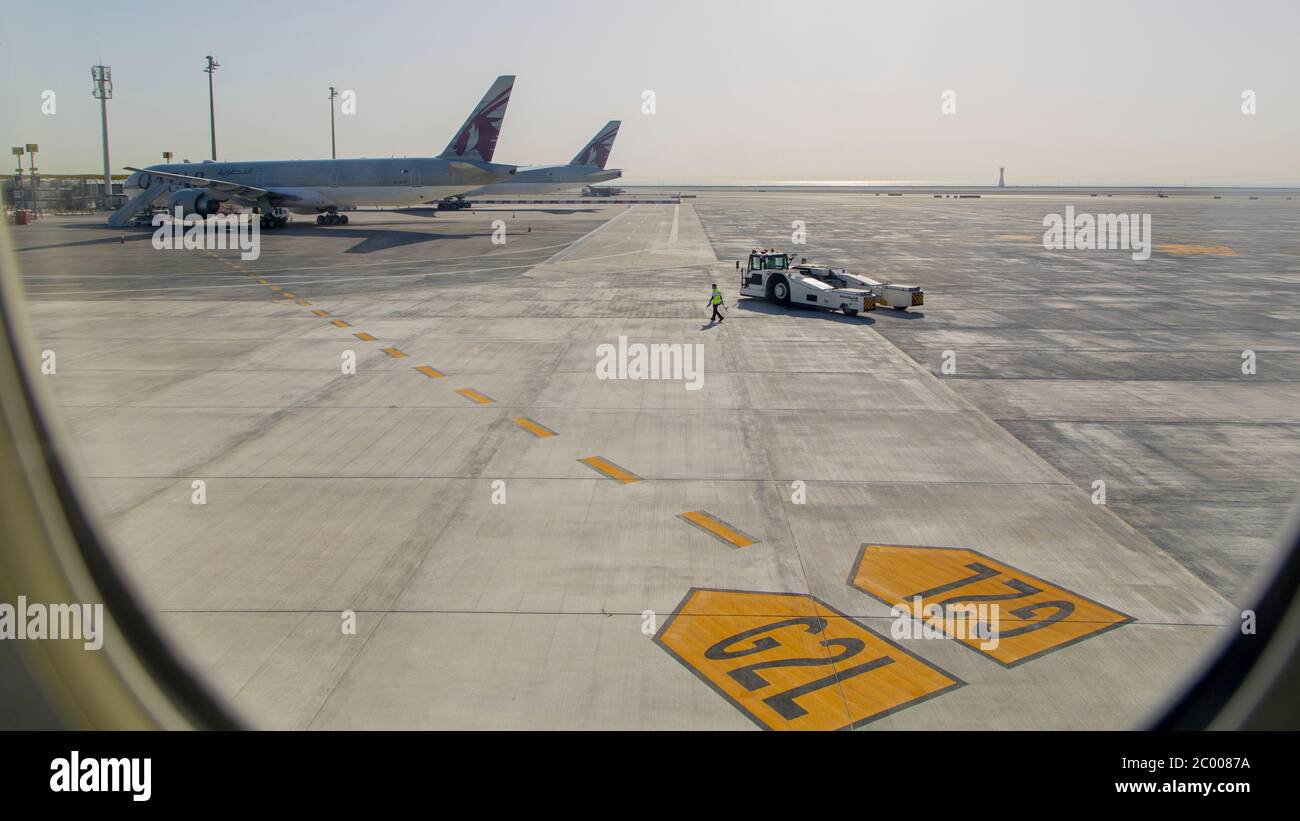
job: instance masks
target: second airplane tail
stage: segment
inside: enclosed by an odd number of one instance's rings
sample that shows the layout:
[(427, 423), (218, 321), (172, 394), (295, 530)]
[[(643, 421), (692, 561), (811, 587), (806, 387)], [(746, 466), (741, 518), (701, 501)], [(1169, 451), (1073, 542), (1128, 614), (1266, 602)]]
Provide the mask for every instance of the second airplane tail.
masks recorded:
[(445, 159), (470, 161), (491, 162), (514, 82), (515, 75), (503, 75), (497, 79), (458, 131), (441, 155)]
[(592, 166), (604, 169), (621, 124), (620, 120), (614, 120), (607, 123), (582, 149), (573, 159), (570, 164), (577, 166)]

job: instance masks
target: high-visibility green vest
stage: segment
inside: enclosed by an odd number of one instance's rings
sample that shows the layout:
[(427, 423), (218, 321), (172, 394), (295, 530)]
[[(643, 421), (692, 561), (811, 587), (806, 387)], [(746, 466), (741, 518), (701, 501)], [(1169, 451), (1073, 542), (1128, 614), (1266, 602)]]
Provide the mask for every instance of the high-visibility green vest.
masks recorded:
[(712, 296), (712, 305), (718, 305), (722, 304), (723, 300), (722, 296), (719, 290), (715, 289), (714, 288)]

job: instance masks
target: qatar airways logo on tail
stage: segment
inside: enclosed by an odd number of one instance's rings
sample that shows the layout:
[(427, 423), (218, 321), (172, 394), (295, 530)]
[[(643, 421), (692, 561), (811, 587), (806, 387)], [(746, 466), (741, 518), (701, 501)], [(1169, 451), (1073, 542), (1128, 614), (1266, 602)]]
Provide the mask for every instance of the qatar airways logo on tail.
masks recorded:
[(491, 100), (476, 113), (458, 135), (453, 145), (453, 153), (461, 157), (470, 152), (477, 152), (484, 161), (491, 161), (499, 135), (501, 125), (511, 91), (508, 87), (504, 92)]
[(594, 166), (605, 168), (618, 129), (616, 128), (597, 137), (583, 152), (578, 158), (577, 165)]

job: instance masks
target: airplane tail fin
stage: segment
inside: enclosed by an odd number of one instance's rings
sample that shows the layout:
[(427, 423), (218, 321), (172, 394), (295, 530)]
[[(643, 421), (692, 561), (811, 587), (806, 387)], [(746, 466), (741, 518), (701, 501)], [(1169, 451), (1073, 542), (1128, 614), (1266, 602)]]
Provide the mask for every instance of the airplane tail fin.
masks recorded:
[(621, 124), (620, 120), (612, 120), (603, 127), (582, 149), (573, 159), (569, 165), (582, 166), (593, 166), (604, 169)]
[(446, 159), (491, 162), (493, 156), (515, 78), (515, 75), (504, 75), (497, 78), (488, 91), (469, 116), (440, 156)]

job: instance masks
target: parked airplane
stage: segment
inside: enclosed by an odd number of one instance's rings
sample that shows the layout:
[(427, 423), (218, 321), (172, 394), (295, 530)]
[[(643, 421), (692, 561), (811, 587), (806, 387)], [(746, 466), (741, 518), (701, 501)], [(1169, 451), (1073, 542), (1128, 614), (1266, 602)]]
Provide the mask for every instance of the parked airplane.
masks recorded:
[(137, 189), (139, 193), (109, 217), (109, 226), (120, 227), (166, 195), (169, 213), (180, 205), (186, 214), (213, 215), (226, 202), (259, 208), (263, 228), (276, 228), (288, 223), (284, 211), (317, 215), (318, 225), (346, 224), (348, 218), (337, 210), (357, 206), (402, 206), (433, 203), (476, 186), (510, 178), (516, 171), (515, 166), (491, 163), (515, 77), (499, 76), (440, 156), (433, 158), (350, 159), (159, 164), (142, 169), (127, 167), (133, 173), (124, 184), (124, 190)]
[(621, 169), (606, 170), (605, 166), (621, 124), (618, 119), (607, 123), (582, 149), (568, 164), (560, 164), (519, 168), (516, 174), (508, 180), (487, 185), (468, 192), (464, 196), (476, 196), (500, 194), (539, 194), (578, 189), (590, 184), (622, 177)]

